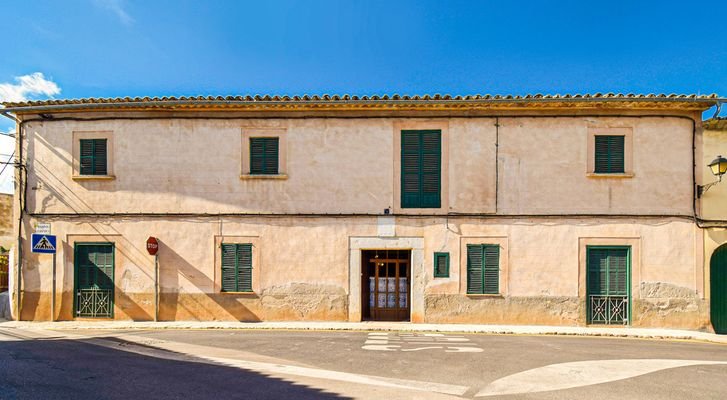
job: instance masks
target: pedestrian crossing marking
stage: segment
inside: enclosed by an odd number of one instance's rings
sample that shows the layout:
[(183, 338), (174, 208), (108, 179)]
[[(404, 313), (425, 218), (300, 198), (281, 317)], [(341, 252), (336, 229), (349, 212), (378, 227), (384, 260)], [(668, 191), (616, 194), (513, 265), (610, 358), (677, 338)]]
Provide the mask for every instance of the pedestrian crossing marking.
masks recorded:
[(410, 352), (426, 350), (441, 350), (447, 353), (465, 353), (482, 352), (483, 350), (473, 343), (467, 338), (463, 336), (434, 333), (385, 333), (373, 332), (368, 335), (367, 339), (362, 347), (363, 350), (378, 351), (393, 351)]

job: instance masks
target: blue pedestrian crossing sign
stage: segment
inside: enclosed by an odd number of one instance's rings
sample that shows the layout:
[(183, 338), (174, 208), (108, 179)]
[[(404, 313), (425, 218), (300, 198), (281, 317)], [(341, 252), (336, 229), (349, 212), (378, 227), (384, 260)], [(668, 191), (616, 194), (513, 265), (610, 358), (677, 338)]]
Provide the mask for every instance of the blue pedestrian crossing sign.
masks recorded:
[(31, 251), (34, 253), (43, 253), (52, 254), (56, 253), (56, 235), (40, 234), (31, 234)]

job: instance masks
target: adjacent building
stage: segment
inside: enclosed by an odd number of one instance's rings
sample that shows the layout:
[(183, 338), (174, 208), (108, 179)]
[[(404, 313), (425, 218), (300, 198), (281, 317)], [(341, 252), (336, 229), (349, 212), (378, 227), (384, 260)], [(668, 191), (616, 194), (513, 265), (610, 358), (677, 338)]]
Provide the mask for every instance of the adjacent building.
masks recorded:
[(727, 126), (727, 119), (721, 118), (713, 118), (705, 122), (701, 148), (703, 149), (702, 156), (697, 165), (707, 166), (711, 164), (712, 168), (704, 168), (700, 173), (701, 183), (699, 209), (699, 225), (704, 231), (705, 246), (704, 248), (706, 281), (711, 283), (705, 286), (710, 303), (712, 324), (716, 332), (727, 334), (727, 181), (723, 175), (727, 169)]
[[(696, 184), (709, 177), (705, 166), (715, 150), (701, 151), (710, 139), (703, 132), (701, 113), (719, 102), (716, 95), (595, 95), (577, 96), (421, 96), (223, 97), (54, 100), (4, 104), (17, 120), (19, 162), (16, 213), (22, 212), (20, 250), (14, 253), (13, 268), (21, 268), (21, 292), (14, 292), (14, 312), (23, 320), (94, 318), (138, 320), (319, 320), (408, 320), (414, 322), (575, 325), (605, 324), (711, 330), (709, 253), (727, 241), (723, 228), (704, 229), (695, 212), (701, 207), (704, 219), (727, 219), (724, 203), (708, 205), (706, 201), (727, 188), (716, 186), (697, 201)], [(52, 256), (31, 252), (30, 236), (37, 223), (50, 223), (58, 241), (55, 309), (51, 316)], [(150, 235), (159, 241), (158, 266), (144, 248)]]

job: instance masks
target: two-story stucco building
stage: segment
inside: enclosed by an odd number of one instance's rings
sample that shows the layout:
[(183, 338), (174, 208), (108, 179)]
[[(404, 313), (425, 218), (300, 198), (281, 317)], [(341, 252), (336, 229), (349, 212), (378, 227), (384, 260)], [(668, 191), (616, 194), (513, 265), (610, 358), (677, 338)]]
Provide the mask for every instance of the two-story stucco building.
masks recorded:
[[(155, 262), (144, 246), (149, 235), (159, 239), (158, 318), (162, 320), (407, 320), (418, 322), (579, 325), (602, 324), (711, 329), (705, 232), (696, 222), (695, 174), (702, 177), (703, 161), (701, 112), (717, 103), (717, 96), (611, 95), (537, 96), (228, 97), (56, 100), (4, 104), (18, 120), (18, 199), (16, 206), (20, 251), (14, 251), (14, 268), (20, 267), (19, 317), (24, 320), (50, 320), (51, 256), (31, 253), (29, 236), (38, 222), (50, 223), (58, 241), (55, 320), (97, 317), (153, 321), (155, 314)], [(715, 246), (727, 240), (715, 236)]]

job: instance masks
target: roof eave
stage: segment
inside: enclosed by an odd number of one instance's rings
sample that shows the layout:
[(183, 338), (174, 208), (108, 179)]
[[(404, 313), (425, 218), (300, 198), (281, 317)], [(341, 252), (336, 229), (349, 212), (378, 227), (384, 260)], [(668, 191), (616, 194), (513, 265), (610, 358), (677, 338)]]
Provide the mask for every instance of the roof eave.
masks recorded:
[(490, 109), (494, 110), (551, 109), (587, 109), (604, 107), (610, 109), (669, 109), (689, 111), (705, 110), (727, 99), (715, 98), (660, 98), (549, 98), (465, 100), (299, 100), (268, 101), (262, 100), (247, 101), (231, 100), (183, 100), (88, 102), (53, 104), (38, 104), (4, 103), (3, 113), (13, 113), (17, 115), (51, 112), (56, 113), (60, 112), (143, 111), (267, 111), (318, 111), (345, 110), (441, 110)]

